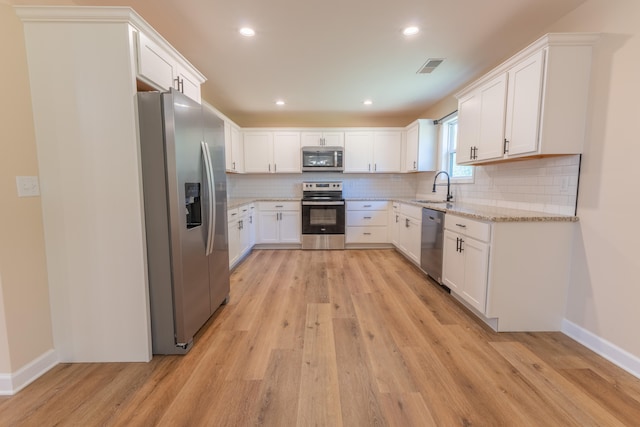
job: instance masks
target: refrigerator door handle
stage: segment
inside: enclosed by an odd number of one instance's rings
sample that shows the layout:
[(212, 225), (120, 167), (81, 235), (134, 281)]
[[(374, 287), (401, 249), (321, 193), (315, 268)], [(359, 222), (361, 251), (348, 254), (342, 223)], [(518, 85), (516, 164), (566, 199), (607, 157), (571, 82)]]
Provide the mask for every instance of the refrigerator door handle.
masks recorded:
[(204, 161), (208, 195), (208, 228), (207, 232), (206, 255), (210, 255), (213, 251), (213, 240), (215, 224), (215, 209), (216, 205), (215, 201), (214, 180), (212, 168), (212, 162), (210, 156), (209, 148), (207, 143), (201, 140), (201, 145)]

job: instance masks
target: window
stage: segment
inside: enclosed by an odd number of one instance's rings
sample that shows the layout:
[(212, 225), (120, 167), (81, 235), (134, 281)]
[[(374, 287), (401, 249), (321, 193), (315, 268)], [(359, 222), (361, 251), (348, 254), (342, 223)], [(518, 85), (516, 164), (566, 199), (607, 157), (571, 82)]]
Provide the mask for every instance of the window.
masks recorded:
[(473, 183), (474, 179), (474, 170), (473, 166), (462, 166), (456, 164), (457, 139), (458, 131), (458, 124), (457, 113), (454, 113), (441, 122), (440, 134), (441, 140), (441, 169), (447, 171), (450, 176), (451, 182), (462, 183)]

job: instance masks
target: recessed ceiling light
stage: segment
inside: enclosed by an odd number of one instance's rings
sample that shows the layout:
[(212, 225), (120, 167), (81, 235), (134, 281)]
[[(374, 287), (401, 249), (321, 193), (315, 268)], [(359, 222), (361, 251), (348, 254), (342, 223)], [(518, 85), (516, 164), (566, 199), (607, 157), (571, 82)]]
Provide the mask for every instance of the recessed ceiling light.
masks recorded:
[(411, 36), (416, 34), (420, 31), (418, 27), (414, 26), (409, 26), (411, 27), (408, 27), (403, 30), (403, 34), (406, 36)]
[(275, 104), (278, 106), (283, 106), (285, 105), (285, 101), (283, 100), (279, 100), (275, 101)]
[(372, 105), (373, 101), (369, 99), (365, 100), (363, 102), (364, 105)]
[(255, 30), (251, 29), (253, 28), (246, 27), (244, 27), (240, 29), (239, 32), (242, 36), (249, 37), (253, 37), (255, 34)]

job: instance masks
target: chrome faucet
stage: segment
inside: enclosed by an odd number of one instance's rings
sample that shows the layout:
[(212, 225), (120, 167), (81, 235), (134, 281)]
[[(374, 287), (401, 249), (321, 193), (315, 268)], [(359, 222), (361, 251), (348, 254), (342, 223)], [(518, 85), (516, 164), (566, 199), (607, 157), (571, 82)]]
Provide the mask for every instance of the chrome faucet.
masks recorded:
[(452, 194), (450, 192), (450, 177), (448, 173), (446, 171), (442, 170), (442, 171), (437, 172), (434, 178), (433, 187), (432, 192), (435, 193), (436, 191), (436, 185), (445, 185), (443, 184), (436, 184), (437, 178), (440, 174), (445, 174), (447, 178), (447, 192), (446, 201), (448, 202), (452, 200), (453, 198)]

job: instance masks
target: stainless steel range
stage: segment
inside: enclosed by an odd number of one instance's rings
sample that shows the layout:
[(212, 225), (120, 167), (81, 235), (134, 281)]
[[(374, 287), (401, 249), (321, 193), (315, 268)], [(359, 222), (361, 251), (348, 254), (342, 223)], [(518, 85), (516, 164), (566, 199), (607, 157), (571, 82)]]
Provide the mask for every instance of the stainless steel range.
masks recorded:
[(330, 181), (321, 182), (303, 182), (302, 215), (302, 249), (344, 249), (345, 241), (345, 202), (342, 196), (342, 182)]

